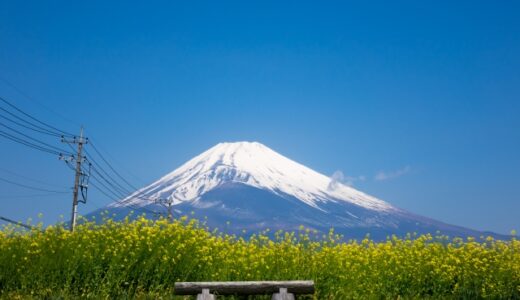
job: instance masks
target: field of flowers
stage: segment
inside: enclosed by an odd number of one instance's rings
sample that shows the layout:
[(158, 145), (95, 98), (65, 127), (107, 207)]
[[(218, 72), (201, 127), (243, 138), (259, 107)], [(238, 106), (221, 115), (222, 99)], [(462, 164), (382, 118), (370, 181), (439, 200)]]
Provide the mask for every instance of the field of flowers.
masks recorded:
[(72, 233), (58, 226), (28, 233), (12, 227), (6, 227), (0, 231), (0, 298), (12, 299), (41, 298), (112, 298), (171, 299), (173, 294), (173, 283), (177, 281), (280, 280), (311, 279), (315, 281), (317, 290), (314, 299), (391, 298), (467, 298), (520, 299), (520, 240), (496, 241), (490, 238), (480, 241), (455, 239), (451, 241), (444, 237), (421, 236), (402, 239), (393, 238), (381, 243), (374, 243), (368, 239), (358, 242), (341, 243), (333, 233), (316, 241), (313, 231), (303, 230), (297, 233), (277, 233), (274, 241), (265, 235), (252, 236), (249, 240), (208, 231), (198, 222), (185, 217), (172, 223), (165, 220), (151, 221), (141, 217), (134, 221), (113, 222), (109, 220), (103, 225), (88, 223), (79, 226), (76, 232)]

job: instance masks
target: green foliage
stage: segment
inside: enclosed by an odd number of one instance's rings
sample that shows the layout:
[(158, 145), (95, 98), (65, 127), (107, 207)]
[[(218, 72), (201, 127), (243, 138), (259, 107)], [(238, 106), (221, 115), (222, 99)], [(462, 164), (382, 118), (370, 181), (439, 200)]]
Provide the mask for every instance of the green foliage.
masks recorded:
[(0, 297), (9, 299), (26, 298), (172, 298), (174, 281), (310, 280), (315, 280), (317, 291), (314, 299), (396, 298), (467, 298), (520, 299), (520, 240), (496, 241), (491, 238), (481, 241), (456, 239), (449, 241), (444, 237), (423, 236), (400, 239), (394, 237), (378, 244), (368, 239), (343, 243), (333, 232), (316, 242), (309, 230), (302, 230), (298, 233), (278, 232), (274, 240), (267, 237), (267, 232), (248, 239), (210, 232), (197, 222), (184, 217), (172, 223), (166, 220), (152, 221), (141, 217), (134, 221), (126, 220), (122, 222), (108, 220), (102, 225), (83, 223), (74, 234), (60, 227), (50, 227), (43, 231), (23, 232), (9, 226), (0, 231)]

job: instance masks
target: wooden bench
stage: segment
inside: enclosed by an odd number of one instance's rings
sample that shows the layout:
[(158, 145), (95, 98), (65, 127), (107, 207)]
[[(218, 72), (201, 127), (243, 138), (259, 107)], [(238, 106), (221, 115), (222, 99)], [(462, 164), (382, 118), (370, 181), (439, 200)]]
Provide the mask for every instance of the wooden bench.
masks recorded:
[(176, 295), (197, 295), (197, 300), (215, 300), (217, 295), (264, 295), (273, 294), (272, 300), (295, 300), (295, 295), (314, 294), (315, 290), (313, 281), (241, 281), (235, 282), (175, 282), (174, 289)]

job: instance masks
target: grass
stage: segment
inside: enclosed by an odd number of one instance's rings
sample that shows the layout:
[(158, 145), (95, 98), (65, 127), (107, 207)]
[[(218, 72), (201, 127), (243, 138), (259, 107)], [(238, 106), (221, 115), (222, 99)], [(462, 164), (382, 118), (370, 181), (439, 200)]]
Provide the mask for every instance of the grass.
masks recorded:
[(520, 240), (499, 241), (488, 238), (480, 241), (456, 239), (451, 240), (442, 236), (409, 236), (403, 239), (393, 237), (384, 242), (376, 243), (368, 239), (343, 243), (333, 232), (316, 240), (313, 232), (303, 229), (298, 233), (278, 232), (275, 239), (269, 239), (266, 232), (246, 240), (238, 237), (208, 231), (202, 224), (184, 217), (172, 223), (165, 220), (153, 221), (140, 217), (133, 221), (127, 220), (120, 222), (109, 220), (102, 224), (84, 223), (73, 234), (59, 226), (25, 232), (13, 227), (6, 227), (0, 231), (0, 298), (11, 299), (51, 298), (58, 299), (81, 298), (115, 298), (172, 299), (173, 283), (179, 281), (302, 280), (311, 278), (316, 284), (315, 299), (404, 298), (474, 299), (479, 298), (504, 299), (520, 299)]

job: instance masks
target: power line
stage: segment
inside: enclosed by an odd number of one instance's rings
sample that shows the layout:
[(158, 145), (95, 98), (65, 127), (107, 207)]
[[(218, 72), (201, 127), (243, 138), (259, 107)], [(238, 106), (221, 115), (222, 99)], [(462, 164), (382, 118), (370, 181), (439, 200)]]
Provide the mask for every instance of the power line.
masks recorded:
[(127, 181), (120, 173), (115, 170), (112, 166), (104, 157), (92, 142), (91, 145), (91, 146), (94, 150), (99, 156), (107, 165), (115, 174), (129, 186), (134, 190), (138, 190), (138, 188), (137, 188)]
[(56, 197), (56, 194), (58, 193), (44, 193), (46, 194), (41, 194), (23, 195), (0, 195), (0, 198), (3, 199), (7, 200), (10, 199), (17, 199), (32, 198), (51, 197), (51, 196)]
[[(99, 167), (99, 164), (96, 163), (92, 161), (93, 163), (92, 171), (104, 181), (114, 190), (118, 191), (122, 196), (119, 197), (124, 198), (126, 198), (132, 196), (133, 198), (137, 198), (142, 200), (153, 201), (153, 200), (145, 197), (139, 196), (140, 193), (135, 194), (137, 193), (134, 191), (130, 191), (125, 188), (105, 171), (103, 168)], [(104, 176), (98, 171), (98, 167), (103, 173), (106, 176)]]
[(16, 182), (4, 178), (0, 178), (0, 182), (1, 181), (14, 185), (28, 189), (40, 191), (49, 192), (54, 193), (61, 194), (70, 193), (65, 191), (60, 191), (47, 189), (31, 186)]
[(13, 224), (18, 225), (27, 229), (32, 229), (36, 228), (36, 227), (22, 223), (22, 222), (17, 221), (4, 217), (0, 216), (0, 220), (2, 220)]
[[(125, 196), (129, 194), (131, 194), (131, 192), (129, 191), (118, 182), (111, 177), (92, 157), (87, 157), (88, 161), (92, 163), (93, 166), (92, 171), (97, 174), (102, 179), (114, 189), (118, 191)], [(104, 176), (99, 172), (101, 171), (105, 176)]]
[[(157, 212), (152, 210), (145, 207), (139, 207), (135, 205), (131, 204), (127, 204), (121, 200), (118, 200), (119, 196), (108, 188), (101, 182), (97, 179), (94, 176), (93, 179), (98, 183), (94, 184), (95, 183), (91, 183), (91, 185), (108, 198), (113, 201), (119, 204), (123, 204), (127, 207), (130, 207), (131, 209), (145, 211), (143, 212), (148, 212), (153, 214), (157, 214)], [(115, 199), (113, 196), (109, 195), (109, 193), (112, 193), (112, 195), (115, 195)], [(101, 184), (100, 185), (104, 187), (102, 188), (96, 184)]]
[[(58, 187), (58, 185), (50, 184), (46, 182), (38, 180), (39, 179), (30, 178), (28, 177), (14, 172), (3, 168), (0, 168), (0, 171), (16, 176), (23, 179), (31, 181), (48, 186), (54, 187)], [(61, 185), (60, 188), (62, 188)]]
[[(6, 113), (17, 120), (14, 120), (4, 114), (0, 115), (4, 119), (21, 127), (41, 133), (61, 137), (61, 141), (67, 143), (73, 143), (78, 145), (77, 157), (74, 157), (75, 150), (72, 153), (47, 143), (5, 124), (0, 121), (1, 126), (11, 131), (9, 132), (0, 129), (0, 136), (34, 149), (56, 155), (66, 161), (75, 159), (76, 163), (74, 186), (72, 194), (73, 198), (72, 212), (70, 230), (74, 231), (78, 212), (77, 207), (79, 202), (86, 203), (86, 196), (88, 184), (84, 185), (85, 174), (82, 173), (81, 165), (84, 159), (82, 152), (83, 145), (87, 143), (88, 139), (83, 139), (83, 127), (78, 140), (74, 134), (66, 132), (38, 119), (27, 113), (9, 101), (0, 96), (0, 103), (8, 106), (9, 110), (0, 106), (0, 110)], [(3, 178), (2, 181), (17, 185), (22, 187), (45, 191), (52, 191), (45, 189), (37, 188), (11, 181)], [(81, 192), (83, 201), (77, 198)], [(70, 155), (70, 157), (64, 157), (62, 153)], [(72, 140), (67, 140), (66, 137), (72, 137)]]
[[(16, 119), (25, 123), (33, 127), (39, 129), (37, 130), (43, 131), (49, 134), (58, 136), (62, 135), (62, 133), (53, 131), (27, 120), (2, 107), (0, 107), (0, 110), (6, 113), (12, 117), (16, 118)], [(6, 118), (5, 115), (3, 117), (7, 119), (7, 116)]]
[[(89, 185), (93, 187), (104, 195), (109, 199), (117, 203), (119, 203), (123, 204), (123, 203), (120, 199), (125, 197), (123, 196), (122, 196), (120, 191), (115, 192), (113, 186), (111, 189), (111, 185), (110, 182), (106, 183), (102, 182), (107, 180), (105, 177), (103, 181), (98, 178), (93, 174), (91, 176), (95, 183), (91, 181)], [(133, 205), (129, 205), (129, 207), (136, 210), (140, 210), (147, 211), (152, 213), (156, 213), (156, 212), (145, 208), (139, 207), (137, 207)], [(75, 169), (66, 161), (67, 164), (70, 169), (74, 171)], [(82, 172), (86, 172), (83, 169)]]
[[(113, 201), (120, 204), (124, 204), (129, 207), (135, 210), (141, 210), (147, 212), (154, 213), (152, 214), (157, 214), (157, 212), (146, 208), (144, 207), (139, 207), (132, 204), (126, 204), (127, 201), (119, 200), (122, 198), (124, 198), (124, 194), (122, 197), (121, 192), (122, 191), (117, 191), (121, 194), (116, 193), (110, 183), (111, 182), (107, 182), (108, 185), (112, 187), (112, 189), (109, 187), (94, 175), (92, 175), (92, 179), (97, 183), (91, 182), (90, 185), (91, 185), (107, 197)], [(106, 177), (103, 181), (107, 181)], [(112, 194), (112, 196), (110, 195), (108, 194)]]
[[(129, 175), (134, 179), (138, 180), (140, 184), (142, 184), (146, 181), (136, 175), (127, 168), (122, 164), (112, 155), (108, 152), (104, 150), (100, 147), (98, 147), (99, 149), (100, 150), (96, 149), (94, 150), (101, 156), (102, 156), (101, 152), (102, 152), (107, 156), (112, 159), (113, 163), (114, 162), (121, 168)], [(132, 185), (130, 184), (131, 188), (132, 186), (135, 191), (137, 189)], [(95, 147), (95, 145), (91, 145), (94, 147)], [(92, 140), (91, 138), (91, 142), (92, 144)]]
[[(128, 195), (139, 199), (153, 201), (139, 195), (144, 193), (140, 191), (125, 178), (121, 173), (117, 171), (96, 146), (92, 145), (94, 151), (111, 172), (109, 172), (86, 151), (87, 156), (80, 156), (68, 143), (82, 143), (83, 140), (77, 141), (75, 135), (57, 128), (30, 115), (9, 101), (0, 96), (0, 101), (8, 106), (0, 107), (0, 117), (6, 120), (9, 124), (13, 124), (21, 128), (39, 133), (62, 138), (62, 142), (67, 142), (67, 144), (72, 150), (72, 152), (64, 150), (47, 143), (1, 122), (0, 125), (10, 131), (0, 130), (0, 136), (34, 149), (55, 155), (60, 155), (60, 157), (66, 160), (68, 166), (70, 167), (68, 160), (74, 160), (81, 161), (88, 158), (90, 165), (94, 173), (92, 178), (97, 182), (93, 186), (111, 199), (110, 193), (117, 198), (116, 202), (121, 203), (127, 202), (132, 199), (123, 202), (119, 199), (123, 198)], [(80, 172), (80, 177), (84, 178), (85, 174), (82, 168), (76, 170), (76, 177), (78, 177), (78, 172)], [(5, 80), (2, 80), (28, 98), (23, 92)], [(157, 212), (140, 207), (132, 207), (135, 209), (145, 210), (153, 213)], [(64, 137), (73, 137), (73, 141), (66, 141)], [(82, 192), (86, 187), (82, 183), (80, 187)], [(62, 154), (71, 155), (67, 158), (63, 157)], [(21, 186), (30, 188), (30, 186), (19, 184)], [(6, 180), (6, 182), (13, 183), (12, 181)], [(77, 178), (75, 186), (78, 186)], [(35, 188), (39, 190), (46, 190), (44, 189)], [(134, 205), (128, 205), (130, 208)], [(115, 177), (110, 174), (115, 174)]]
[[(23, 123), (21, 123), (9, 117), (4, 114), (0, 114), (2, 118), (21, 127), (41, 133), (58, 137), (61, 136), (70, 134), (54, 127), (42, 121), (41, 121), (25, 112), (1, 96), (0, 101), (8, 105), (9, 107), (25, 117), (22, 117), (0, 106), (0, 110), (8, 114)], [(4, 123), (0, 123), (1, 126), (9, 130), (11, 133), (1, 130), (0, 131), (0, 136), (1, 136), (10, 140), (37, 150), (49, 153), (55, 155), (60, 155), (62, 152), (70, 154), (62, 149), (49, 144), (22, 132)], [(38, 124), (34, 123), (35, 120)], [(45, 126), (47, 127), (42, 127), (41, 125)]]
[(0, 136), (2, 136), (10, 140), (21, 144), (40, 151), (55, 155), (60, 155), (61, 153), (38, 145), (30, 142), (25, 141), (4, 131), (0, 130)]
[(111, 196), (104, 190), (100, 188), (95, 184), (92, 182), (91, 181), (90, 185), (95, 188), (104, 195), (111, 200), (113, 200), (115, 199)]
[(0, 100), (5, 103), (9, 106), (25, 116), (40, 124), (58, 132), (59, 132), (64, 135), (73, 136), (75, 135), (64, 131), (59, 129), (51, 125), (40, 120), (25, 112), (13, 104), (2, 97), (0, 97)]
[(93, 168), (94, 173), (92, 177), (92, 179), (96, 180), (96, 181), (108, 190), (119, 199), (124, 198), (125, 198), (125, 194), (119, 190), (114, 185), (114, 184), (107, 180), (107, 179), (94, 169)]
[[(124, 204), (129, 207), (135, 210), (139, 210), (155, 214), (158, 212), (143, 207), (139, 207), (132, 204), (125, 204), (132, 199), (126, 200), (120, 200), (127, 197), (128, 191), (121, 187), (122, 186), (110, 176), (105, 170), (101, 168), (106, 177), (101, 174), (94, 166), (92, 169), (93, 172), (91, 176), (95, 183), (91, 182), (90, 184), (99, 191), (113, 201), (120, 204)], [(152, 201), (154, 200), (138, 197), (134, 197), (143, 200)]]
[[(130, 190), (126, 187), (118, 180), (111, 176), (107, 170), (99, 163), (93, 157), (86, 149), (85, 151), (87, 160), (92, 163), (92, 171), (114, 190), (115, 190), (123, 196), (118, 196), (118, 198), (128, 198), (130, 197), (148, 201), (155, 201), (153, 200), (142, 196), (143, 192), (130, 183), (126, 178), (119, 173), (105, 157), (97, 147), (92, 143), (92, 139), (90, 139), (89, 144), (93, 149), (97, 155), (120, 180), (130, 187)], [(121, 201), (125, 202), (130, 201), (131, 199), (123, 200)]]
[(29, 124), (35, 127), (32, 127), (25, 125), (6, 116), (0, 114), (0, 116), (8, 121), (17, 125), (24, 128), (48, 135), (59, 137), (64, 136), (61, 134), (52, 132), (45, 129), (41, 127), (35, 125), (14, 115), (2, 108), (0, 108), (0, 110), (2, 110), (13, 116), (17, 119)]
[[(110, 176), (107, 171), (100, 166), (92, 157), (86, 149), (84, 149), (86, 155), (85, 158), (89, 163), (91, 170), (107, 183), (113, 189), (120, 193), (122, 195), (117, 195), (118, 198), (124, 198), (126, 195), (132, 193), (127, 190), (119, 183)], [(76, 151), (69, 145), (68, 145), (74, 153)], [(98, 170), (99, 169), (105, 176), (102, 175)], [(111, 189), (105, 186), (108, 190), (112, 190)], [(69, 164), (69, 168), (73, 168), (70, 166)]]
[(5, 123), (0, 122), (0, 126), (2, 126), (18, 134), (19, 135), (23, 136), (28, 139), (41, 144), (49, 148), (50, 148), (60, 152), (58, 153), (72, 154), (67, 151), (49, 144), (25, 134), (11, 127), (4, 124)]
[[(117, 187), (111, 179), (113, 180), (110, 176), (108, 179), (101, 174), (94, 168), (93, 169), (94, 173), (92, 177), (95, 180), (100, 184), (102, 185), (114, 195), (118, 198), (117, 202), (122, 204), (127, 202), (133, 199), (123, 200), (118, 200), (120, 199), (127, 198), (131, 196), (133, 197), (131, 198), (137, 198), (143, 200), (149, 201), (153, 201), (152, 199), (136, 196), (131, 195), (131, 193), (127, 195), (127, 192)], [(99, 176), (106, 183), (104, 183), (98, 178), (95, 176)]]
[[(107, 164), (111, 170), (115, 173), (126, 183), (133, 189), (129, 190), (116, 180), (94, 159), (92, 157), (86, 150), (87, 158), (93, 165), (93, 171), (113, 188), (124, 196), (120, 198), (126, 198), (130, 196), (143, 200), (152, 201), (154, 200), (140, 196), (144, 193), (140, 191), (132, 185), (118, 173), (102, 155), (96, 149), (96, 153), (103, 159), (103, 161)], [(104, 176), (96, 169), (98, 169), (106, 176)], [(125, 202), (130, 200), (122, 200)], [(92, 144), (90, 145), (94, 148)]]
[(125, 200), (120, 200), (121, 203), (124, 203), (130, 201), (135, 198), (142, 200), (153, 202), (155, 200), (141, 196), (142, 192), (132, 192), (125, 189), (116, 181), (111, 177), (104, 171), (105, 175), (107, 175), (108, 179), (106, 177), (99, 173), (96, 168), (92, 168), (93, 172), (102, 179), (114, 190), (115, 190), (120, 193), (119, 199), (120, 198)]
[(0, 80), (17, 92), (25, 98), (30, 101), (36, 104), (66, 121), (75, 126), (79, 126), (77, 123), (53, 110), (48, 107), (40, 102), (36, 100), (23, 91), (14, 84), (6, 79), (4, 77), (0, 76)]

